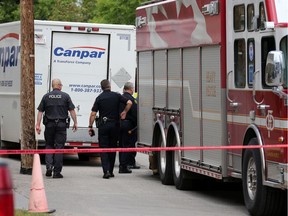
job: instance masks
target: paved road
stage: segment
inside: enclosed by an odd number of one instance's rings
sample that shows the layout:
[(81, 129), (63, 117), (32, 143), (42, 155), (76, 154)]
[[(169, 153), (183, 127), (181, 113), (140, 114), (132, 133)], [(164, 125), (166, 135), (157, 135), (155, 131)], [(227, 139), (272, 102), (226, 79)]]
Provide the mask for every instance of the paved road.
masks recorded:
[[(102, 173), (99, 160), (87, 162), (79, 162), (76, 155), (66, 155), (65, 158), (63, 171), (64, 179), (55, 179), (43, 177), (49, 209), (57, 209), (53, 216), (159, 216), (189, 215), (200, 216), (241, 216), (248, 215), (242, 200), (241, 187), (239, 184), (223, 184), (215, 183), (207, 185), (197, 191), (182, 191), (176, 190), (174, 186), (166, 186), (161, 184), (157, 176), (152, 175), (152, 172), (148, 168), (148, 156), (143, 154), (137, 154), (137, 161), (142, 167), (138, 170), (133, 170), (133, 174), (118, 174), (118, 164), (116, 164), (115, 177), (107, 180), (102, 178)], [(7, 161), (11, 169), (14, 187), (15, 203), (17, 209), (28, 209), (29, 197), (31, 180), (32, 176), (19, 174), (20, 166), (20, 161), (16, 159), (0, 158), (0, 160)], [(45, 173), (45, 167), (42, 163), (42, 172)]]

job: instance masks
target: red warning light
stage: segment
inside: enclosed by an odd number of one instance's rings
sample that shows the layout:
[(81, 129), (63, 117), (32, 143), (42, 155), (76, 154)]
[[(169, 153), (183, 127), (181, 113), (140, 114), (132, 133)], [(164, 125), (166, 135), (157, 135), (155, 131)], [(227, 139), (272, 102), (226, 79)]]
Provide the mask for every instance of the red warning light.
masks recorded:
[(72, 27), (70, 26), (64, 26), (64, 29), (67, 30), (71, 30)]
[(95, 27), (94, 28), (93, 26), (92, 31), (99, 31), (99, 28)]

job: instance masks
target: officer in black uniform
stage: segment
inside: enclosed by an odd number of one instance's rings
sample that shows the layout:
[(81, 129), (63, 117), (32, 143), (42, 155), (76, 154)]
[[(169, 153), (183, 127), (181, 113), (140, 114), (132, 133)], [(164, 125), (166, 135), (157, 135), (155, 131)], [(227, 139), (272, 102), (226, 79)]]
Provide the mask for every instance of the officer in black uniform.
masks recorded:
[[(38, 107), (38, 113), (37, 117), (36, 130), (39, 135), (41, 131), (40, 123), (44, 112), (43, 123), (45, 126), (44, 136), (46, 143), (46, 149), (63, 149), (66, 141), (67, 135), (66, 129), (69, 125), (67, 121), (68, 119), (68, 111), (69, 111), (74, 123), (73, 127), (73, 131), (77, 131), (77, 121), (76, 114), (74, 109), (75, 107), (70, 97), (67, 93), (61, 91), (62, 89), (62, 82), (58, 79), (52, 79), (52, 85), (53, 91), (50, 92), (44, 95)], [(46, 176), (51, 177), (53, 172), (53, 178), (63, 178), (63, 175), (61, 174), (63, 163), (63, 154), (46, 154), (45, 161), (46, 159)]]
[[(132, 101), (132, 106), (126, 116), (126, 119), (120, 121), (120, 127), (119, 146), (123, 148), (131, 148), (135, 147), (135, 144), (137, 140), (137, 103), (134, 97), (132, 96), (134, 91), (134, 87), (133, 83), (129, 82), (128, 82), (124, 84), (123, 92), (123, 96), (128, 99)], [(139, 169), (140, 167), (136, 165), (135, 156), (136, 156), (136, 152), (120, 152), (119, 155), (120, 166), (119, 173), (129, 173), (133, 172), (129, 169)], [(120, 108), (120, 112), (121, 111), (125, 108), (121, 104)]]
[[(101, 80), (101, 87), (103, 91), (96, 99), (92, 108), (89, 120), (89, 131), (90, 137), (94, 132), (92, 124), (95, 120), (97, 112), (99, 111), (99, 115), (98, 126), (98, 134), (99, 144), (100, 148), (116, 148), (119, 134), (119, 119), (126, 119), (126, 114), (132, 106), (132, 102), (121, 95), (121, 94), (111, 91), (111, 86), (109, 80)], [(103, 178), (108, 179), (111, 177), (114, 177), (113, 171), (115, 162), (116, 152), (105, 152), (100, 154), (102, 167), (104, 173)], [(125, 108), (119, 117), (120, 103), (125, 104)]]

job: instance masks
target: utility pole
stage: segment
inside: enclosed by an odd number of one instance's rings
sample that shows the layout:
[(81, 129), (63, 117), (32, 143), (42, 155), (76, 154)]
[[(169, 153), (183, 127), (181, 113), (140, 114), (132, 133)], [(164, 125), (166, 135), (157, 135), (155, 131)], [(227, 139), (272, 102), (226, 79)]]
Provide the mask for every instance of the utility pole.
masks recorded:
[[(21, 34), (21, 87), (20, 91), (21, 113), (21, 124), (22, 129), (21, 134), (21, 149), (25, 150), (30, 149), (36, 149), (35, 132), (35, 101), (34, 96), (35, 92), (34, 77), (34, 21), (33, 0), (20, 0)], [(33, 155), (29, 154), (21, 154), (21, 163), (20, 174), (32, 174)]]

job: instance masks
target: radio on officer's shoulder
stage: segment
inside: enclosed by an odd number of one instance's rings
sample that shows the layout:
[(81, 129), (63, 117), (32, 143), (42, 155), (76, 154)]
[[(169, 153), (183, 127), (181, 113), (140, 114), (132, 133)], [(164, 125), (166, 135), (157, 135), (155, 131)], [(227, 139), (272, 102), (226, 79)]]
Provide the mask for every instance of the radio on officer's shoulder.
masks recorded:
[(66, 119), (66, 128), (69, 128), (70, 126), (70, 119), (69, 115)]

